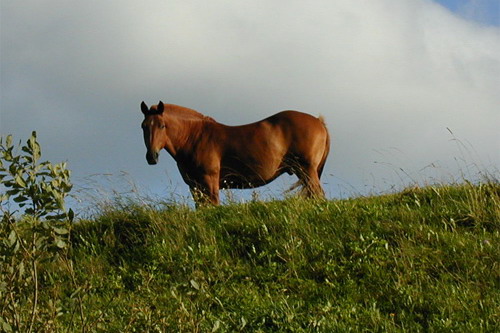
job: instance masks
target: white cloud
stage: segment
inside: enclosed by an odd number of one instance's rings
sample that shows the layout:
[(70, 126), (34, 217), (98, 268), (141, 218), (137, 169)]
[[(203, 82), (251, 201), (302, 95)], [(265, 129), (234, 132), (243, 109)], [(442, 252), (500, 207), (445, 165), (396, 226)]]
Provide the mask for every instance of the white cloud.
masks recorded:
[[(46, 137), (50, 159), (67, 159), (79, 175), (117, 170), (130, 170), (133, 177), (155, 188), (154, 177), (163, 177), (162, 168), (149, 169), (145, 164), (139, 124), (138, 104), (143, 99), (152, 104), (159, 99), (195, 108), (223, 122), (234, 124), (254, 121), (282, 109), (291, 108), (326, 116), (334, 142), (327, 172), (336, 175), (329, 181), (336, 183), (344, 181), (360, 189), (370, 182), (381, 191), (400, 180), (391, 178), (401, 167), (417, 178), (424, 167), (434, 162), (443, 166), (444, 173), (456, 173), (454, 157), (459, 154), (446, 128), (451, 128), (458, 137), (471, 143), (478, 158), (488, 166), (500, 165), (499, 142), (496, 126), (500, 121), (500, 28), (481, 26), (454, 16), (443, 8), (427, 0), (391, 1), (255, 1), (251, 2), (203, 1), (114, 2), (91, 1), (76, 3), (27, 1), (22, 6), (16, 1), (2, 1), (2, 133), (26, 133), (36, 128), (41, 138)], [(163, 156), (161, 165), (178, 181), (173, 160)], [(18, 113), (19, 106), (31, 113), (30, 119)]]

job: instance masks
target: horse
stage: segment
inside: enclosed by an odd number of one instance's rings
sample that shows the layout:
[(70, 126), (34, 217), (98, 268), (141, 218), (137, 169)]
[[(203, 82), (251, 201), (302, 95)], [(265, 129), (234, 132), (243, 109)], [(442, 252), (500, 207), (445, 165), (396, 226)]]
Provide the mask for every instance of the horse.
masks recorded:
[(225, 125), (192, 109), (172, 104), (157, 103), (149, 108), (143, 101), (140, 106), (144, 117), (142, 124), (145, 145), (147, 149), (146, 158), (149, 165), (158, 164), (159, 153), (163, 148), (174, 158), (184, 181), (189, 187), (197, 207), (206, 204), (219, 205), (219, 189), (245, 189), (258, 187), (269, 183), (284, 173), (295, 174), (299, 180), (292, 188), (302, 186), (302, 192), (308, 198), (324, 198), (325, 194), (320, 182), (320, 178), (330, 150), (330, 137), (323, 118), (292, 110), (282, 111), (262, 120), (249, 124), (237, 126)]

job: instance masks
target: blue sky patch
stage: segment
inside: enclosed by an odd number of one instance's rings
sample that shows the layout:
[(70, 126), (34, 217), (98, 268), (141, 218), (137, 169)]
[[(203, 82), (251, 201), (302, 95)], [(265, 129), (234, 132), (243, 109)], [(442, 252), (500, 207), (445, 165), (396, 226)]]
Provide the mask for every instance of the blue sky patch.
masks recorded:
[(500, 0), (433, 0), (436, 2), (449, 9), (455, 13), (469, 20), (475, 21), (487, 25), (500, 26)]

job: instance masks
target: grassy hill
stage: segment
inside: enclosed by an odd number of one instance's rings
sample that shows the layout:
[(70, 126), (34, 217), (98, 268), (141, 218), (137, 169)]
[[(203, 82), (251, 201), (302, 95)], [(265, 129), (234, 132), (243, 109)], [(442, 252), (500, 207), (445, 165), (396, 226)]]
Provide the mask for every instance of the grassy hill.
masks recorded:
[(52, 260), (40, 261), (35, 312), (33, 282), (14, 284), (13, 280), (0, 281), (0, 330), (26, 331), (33, 317), (33, 331), (144, 332), (350, 332), (492, 332), (500, 330), (500, 185), (494, 182), (486, 184), (412, 188), (396, 194), (347, 200), (307, 201), (295, 198), (271, 202), (253, 202), (194, 210), (180, 205), (149, 206), (135, 203), (109, 206), (91, 219), (80, 221), (72, 226), (69, 244)]

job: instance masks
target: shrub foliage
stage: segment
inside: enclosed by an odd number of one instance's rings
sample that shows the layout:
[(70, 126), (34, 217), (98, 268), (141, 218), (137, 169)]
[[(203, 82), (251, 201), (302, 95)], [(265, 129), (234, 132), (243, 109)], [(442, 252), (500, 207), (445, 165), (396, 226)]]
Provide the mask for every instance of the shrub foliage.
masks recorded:
[[(41, 154), (40, 145), (37, 140), (35, 131), (24, 145), (13, 146), (11, 135), (0, 139), (0, 179), (2, 190), (0, 194), (0, 284), (0, 332), (22, 331), (29, 332), (50, 328), (46, 324), (48, 317), (53, 319), (58, 314), (54, 309), (54, 299), (41, 296), (41, 287), (46, 279), (50, 279), (53, 273), (47, 268), (58, 263), (65, 254), (69, 242), (70, 222), (73, 218), (73, 211), (65, 209), (65, 198), (72, 188), (69, 178), (71, 174), (64, 163), (54, 165), (49, 162), (40, 162)], [(10, 212), (10, 207), (16, 205), (21, 211)]]
[(66, 218), (72, 218), (72, 210), (66, 212), (65, 205), (65, 198), (72, 188), (70, 181), (70, 171), (66, 169), (66, 163), (52, 164), (48, 161), (40, 162), (41, 154), (41, 150), (40, 145), (37, 141), (36, 132), (33, 132), (26, 144), (21, 147), (21, 153), (15, 150), (16, 147), (12, 144), (12, 135), (0, 139), (0, 180), (3, 187), (7, 189), (5, 193), (0, 196), (0, 202), (3, 210), (6, 203), (11, 199), (18, 204), (20, 208), (24, 208), (24, 213), (32, 216), (36, 218), (59, 219)]

